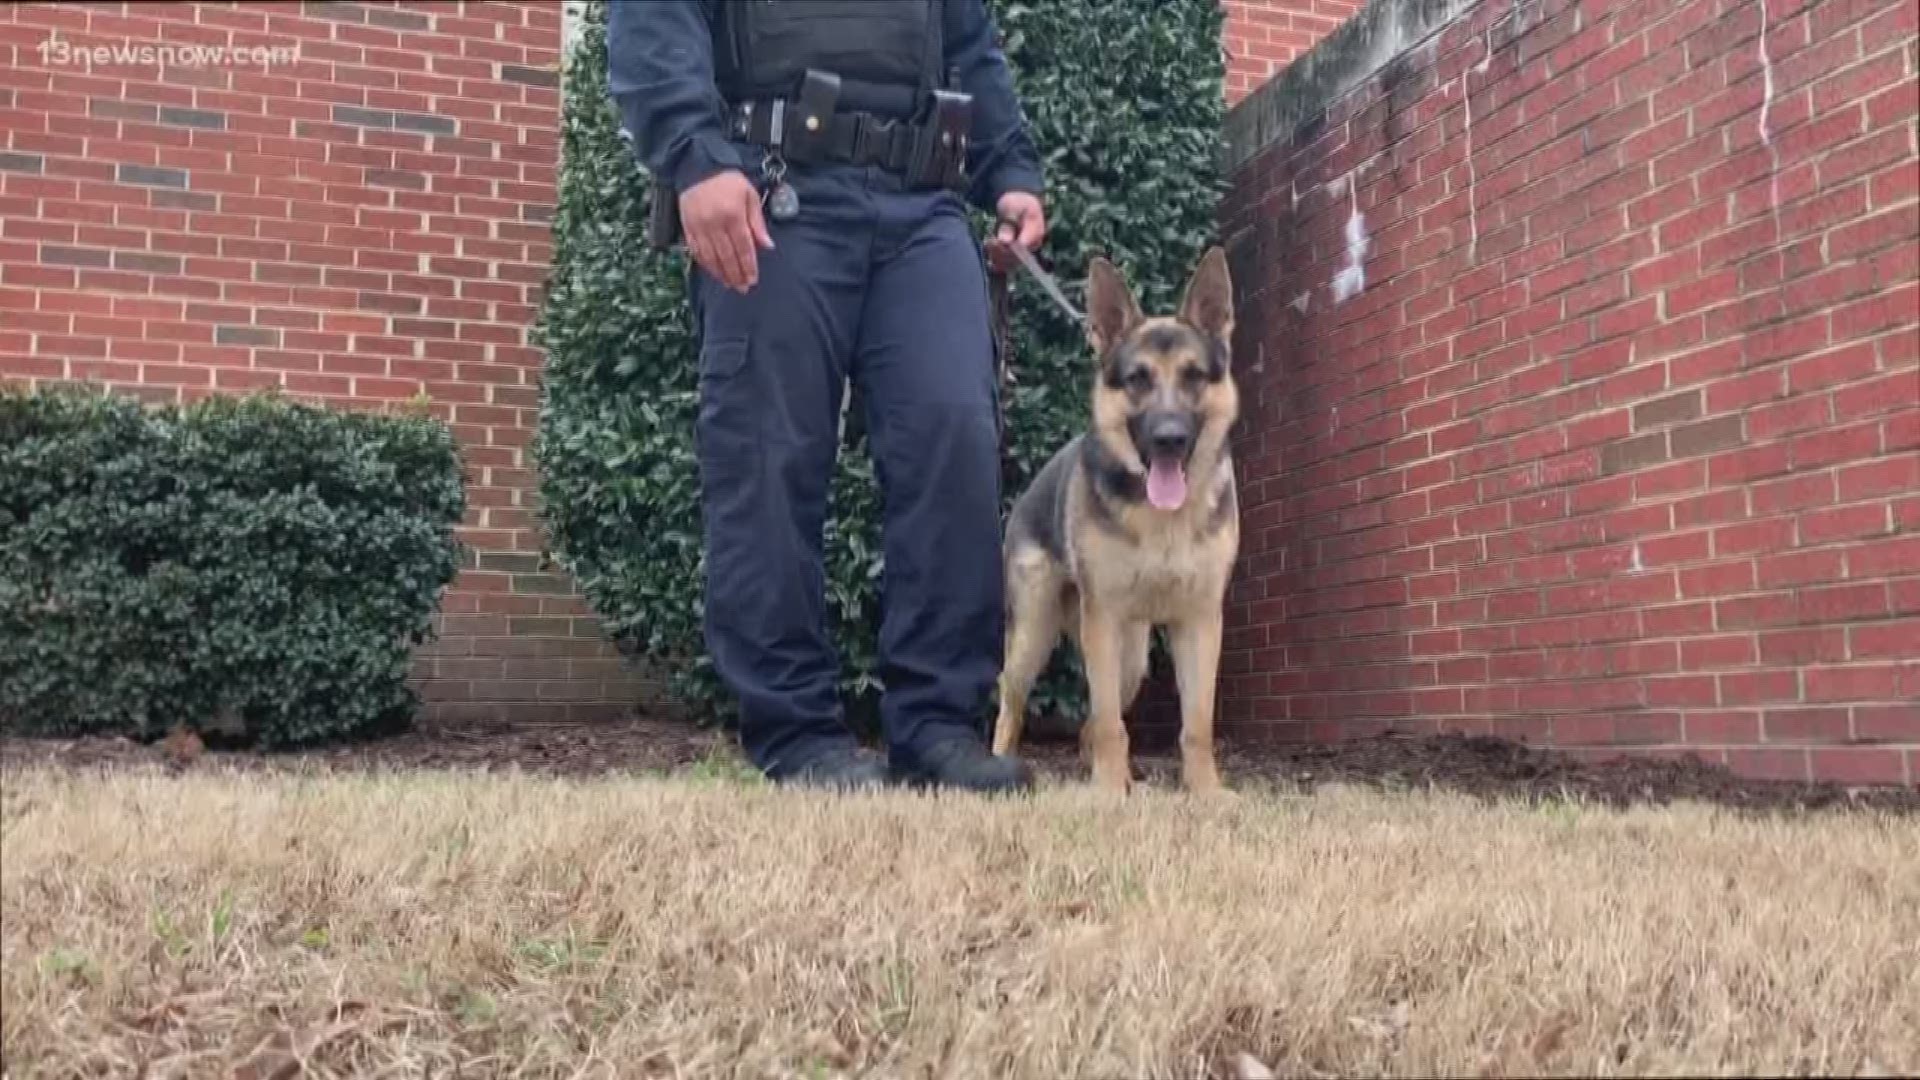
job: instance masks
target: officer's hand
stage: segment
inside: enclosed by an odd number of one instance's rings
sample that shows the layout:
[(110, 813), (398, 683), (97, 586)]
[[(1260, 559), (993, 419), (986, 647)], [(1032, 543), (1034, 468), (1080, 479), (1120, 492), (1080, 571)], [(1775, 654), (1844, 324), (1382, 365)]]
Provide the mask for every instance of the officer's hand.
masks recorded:
[(697, 184), (679, 195), (680, 211), (688, 248), (695, 261), (729, 288), (744, 293), (757, 283), (757, 247), (774, 247), (762, 214), (759, 191), (741, 171), (728, 169)]
[(1013, 191), (1002, 195), (997, 204), (998, 217), (1002, 223), (998, 231), (998, 237), (1004, 243), (1017, 243), (1030, 252), (1036, 251), (1045, 235), (1046, 225), (1042, 205), (1038, 197), (1028, 192)]

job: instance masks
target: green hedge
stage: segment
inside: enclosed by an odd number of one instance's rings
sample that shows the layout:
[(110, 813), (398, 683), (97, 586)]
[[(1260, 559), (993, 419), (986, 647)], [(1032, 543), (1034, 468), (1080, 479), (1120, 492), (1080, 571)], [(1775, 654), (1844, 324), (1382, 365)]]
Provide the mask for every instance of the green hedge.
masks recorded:
[[(545, 522), (556, 559), (570, 571), (617, 641), (661, 666), (680, 696), (708, 716), (731, 717), (731, 706), (715, 683), (701, 637), (701, 533), (692, 431), (696, 408), (695, 333), (685, 304), (684, 255), (655, 252), (644, 245), (649, 180), (620, 134), (606, 85), (604, 4), (593, 4), (566, 78), (554, 267), (537, 331), (548, 358), (535, 456), (540, 464)], [(1117, 259), (1149, 308), (1168, 309), (1213, 233), (1223, 181), (1218, 165), (1223, 111), (1220, 8), (1210, 0), (1102, 0), (990, 0), (1047, 170), (1051, 232), (1043, 252), (1071, 290), (1096, 252)], [(855, 433), (837, 468), (827, 531), (828, 585), (833, 634), (843, 657), (842, 689), (856, 722), (869, 721), (876, 698), (877, 583), (881, 561), (878, 491), (862, 437)], [(1017, 383), (1009, 402), (1011, 470), (1022, 484), (1085, 420), (1091, 361), (1079, 331), (1028, 282), (1015, 283), (1014, 359)], [(1064, 652), (1034, 693), (1036, 707), (1077, 720), (1084, 712), (1075, 659)]]
[(67, 389), (27, 393), (15, 388), (0, 395), (0, 727), (32, 734), (111, 733), (153, 738), (180, 724), (269, 747), (403, 728), (416, 702), (407, 684), (412, 648), (428, 636), (440, 589), (454, 577), (461, 552), (452, 532), (466, 508), (461, 461), (448, 428), (424, 417), (340, 412), (264, 396), (214, 397), (186, 407), (149, 408), (123, 396)]

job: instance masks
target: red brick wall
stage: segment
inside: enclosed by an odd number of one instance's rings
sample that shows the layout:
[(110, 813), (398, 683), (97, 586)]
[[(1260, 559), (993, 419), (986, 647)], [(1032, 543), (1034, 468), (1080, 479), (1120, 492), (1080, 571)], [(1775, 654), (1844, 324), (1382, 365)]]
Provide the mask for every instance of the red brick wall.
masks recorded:
[(1228, 106), (1234, 105), (1285, 67), (1288, 62), (1305, 52), (1359, 9), (1362, 0), (1220, 0), (1226, 16), (1223, 38), (1227, 56), (1226, 95)]
[[(1496, 0), (1476, 5), (1239, 166), (1224, 215), (1245, 303), (1237, 363), (1248, 386), (1240, 453), (1246, 536), (1224, 665), (1223, 731), (1305, 741), (1400, 729), (1488, 732), (1603, 754), (1689, 750), (1757, 776), (1920, 782), (1920, 158), (1916, 154), (1916, 5), (1905, 0), (1588, 0)], [(1347, 229), (1357, 211), (1365, 285), (1341, 299), (1335, 283), (1353, 284)]]
[[(17, 4), (0, 8), (0, 373), (9, 381), (93, 380), (164, 401), (264, 387), (343, 406), (376, 407), (423, 392), (454, 426), (469, 461), (471, 511), (461, 535), (478, 554), (445, 598), (442, 637), (422, 659), (419, 673), (431, 720), (590, 719), (625, 712), (637, 691), (567, 583), (541, 567), (526, 444), (535, 422), (540, 354), (526, 339), (547, 264), (558, 138), (560, 5), (532, 0), (517, 3), (291, 4)], [(266, 64), (201, 53), (198, 65), (176, 50), (256, 46), (296, 53)], [(91, 65), (86, 48), (167, 45), (176, 53), (120, 54)]]

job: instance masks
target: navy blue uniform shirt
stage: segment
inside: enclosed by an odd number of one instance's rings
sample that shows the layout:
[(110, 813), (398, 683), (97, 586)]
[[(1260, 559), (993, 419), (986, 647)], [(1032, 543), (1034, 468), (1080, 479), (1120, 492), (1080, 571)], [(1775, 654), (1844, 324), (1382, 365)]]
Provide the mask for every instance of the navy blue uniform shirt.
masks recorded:
[[(716, 85), (706, 0), (613, 0), (609, 8), (607, 35), (610, 90), (643, 165), (681, 192), (722, 170), (737, 169), (750, 175), (759, 162), (744, 162), (725, 132), (723, 99)], [(973, 182), (966, 198), (984, 211), (993, 209), (1001, 195), (1014, 190), (1043, 195), (1041, 168), (984, 0), (943, 0), (946, 66), (959, 70), (961, 91), (972, 94), (974, 108), (967, 167)]]

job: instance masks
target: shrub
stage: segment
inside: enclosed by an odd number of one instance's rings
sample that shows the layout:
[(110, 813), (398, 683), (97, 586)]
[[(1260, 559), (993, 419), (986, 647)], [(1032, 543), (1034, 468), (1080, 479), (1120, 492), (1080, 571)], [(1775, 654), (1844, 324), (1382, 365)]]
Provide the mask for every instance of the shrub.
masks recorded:
[[(554, 266), (536, 332), (548, 358), (535, 454), (541, 468), (545, 525), (555, 552), (618, 642), (664, 667), (676, 693), (706, 716), (730, 716), (701, 642), (701, 524), (692, 432), (696, 406), (696, 334), (685, 303), (685, 257), (644, 246), (649, 180), (621, 135), (605, 81), (604, 5), (589, 5), (566, 79)], [(1094, 253), (1106, 253), (1122, 266), (1147, 307), (1168, 309), (1213, 233), (1222, 180), (1218, 165), (1222, 96), (1220, 12), (1211, 2), (991, 0), (1048, 175), (1049, 236), (1043, 252), (1070, 288)], [(1091, 363), (1079, 329), (1022, 279), (1015, 284), (1012, 338), (1016, 383), (1008, 402), (1009, 502), (1050, 453), (1084, 424)], [(842, 654), (842, 691), (856, 719), (873, 715), (880, 559), (878, 489), (858, 424), (837, 466), (826, 533), (831, 632)], [(1035, 690), (1035, 705), (1076, 719), (1084, 713), (1076, 660), (1064, 655)]]
[(117, 733), (152, 738), (180, 723), (277, 747), (407, 725), (416, 701), (407, 683), (413, 647), (428, 637), (439, 591), (457, 571), (460, 550), (452, 531), (466, 508), (459, 453), (446, 426), (424, 417), (340, 412), (269, 396), (210, 398), (186, 407), (149, 408), (122, 396), (64, 390), (28, 393), (13, 389), (0, 396), (0, 727), (35, 734)]

